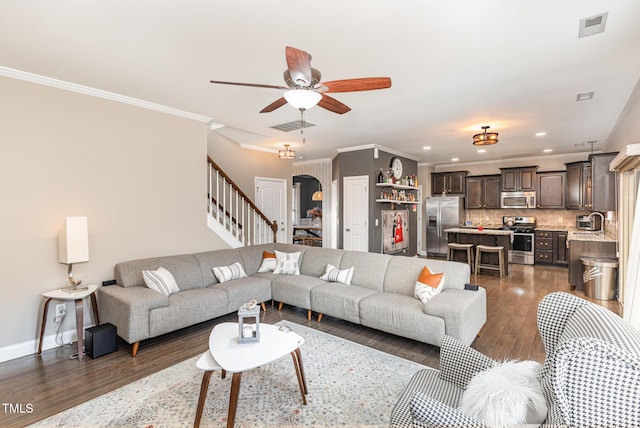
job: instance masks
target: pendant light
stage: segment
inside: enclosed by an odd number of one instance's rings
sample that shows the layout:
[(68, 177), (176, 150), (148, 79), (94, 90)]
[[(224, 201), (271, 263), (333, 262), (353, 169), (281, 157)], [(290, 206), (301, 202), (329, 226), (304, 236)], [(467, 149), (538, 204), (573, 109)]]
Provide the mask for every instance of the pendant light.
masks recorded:
[(473, 136), (473, 145), (492, 145), (498, 143), (498, 133), (493, 132), (487, 133), (487, 129), (491, 126), (483, 126), (481, 127), (485, 132), (477, 134)]

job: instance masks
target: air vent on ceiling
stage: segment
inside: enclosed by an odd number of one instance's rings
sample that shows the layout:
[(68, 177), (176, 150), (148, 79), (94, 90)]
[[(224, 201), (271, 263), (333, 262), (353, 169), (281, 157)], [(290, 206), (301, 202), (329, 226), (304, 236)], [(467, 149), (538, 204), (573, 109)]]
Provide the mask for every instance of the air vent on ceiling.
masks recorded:
[(590, 100), (592, 99), (594, 95), (594, 91), (589, 91), (591, 92), (578, 93), (576, 97), (576, 101), (580, 102), (581, 101), (585, 101)]
[(306, 121), (302, 122), (299, 120), (295, 121), (293, 121), (285, 123), (279, 125), (271, 126), (271, 128), (282, 131), (287, 132), (295, 130), (298, 130), (302, 128), (302, 123), (304, 123), (304, 128), (308, 128), (311, 127), (316, 126), (316, 124)]
[(608, 12), (604, 13), (581, 19), (579, 23), (579, 38), (585, 37), (601, 33), (605, 31), (606, 22), (607, 20)]

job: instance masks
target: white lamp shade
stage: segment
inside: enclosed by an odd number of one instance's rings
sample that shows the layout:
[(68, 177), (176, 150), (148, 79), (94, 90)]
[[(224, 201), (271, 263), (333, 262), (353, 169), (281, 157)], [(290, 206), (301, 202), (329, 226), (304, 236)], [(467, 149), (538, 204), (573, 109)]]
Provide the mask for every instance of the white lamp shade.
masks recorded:
[(311, 108), (316, 105), (322, 99), (322, 95), (316, 91), (305, 89), (293, 89), (285, 92), (283, 95), (286, 100), (289, 104), (297, 109), (307, 109)]
[(88, 228), (88, 224), (87, 217), (67, 217), (62, 228), (59, 233), (58, 237), (59, 249), (59, 262), (65, 264), (85, 262), (89, 261)]

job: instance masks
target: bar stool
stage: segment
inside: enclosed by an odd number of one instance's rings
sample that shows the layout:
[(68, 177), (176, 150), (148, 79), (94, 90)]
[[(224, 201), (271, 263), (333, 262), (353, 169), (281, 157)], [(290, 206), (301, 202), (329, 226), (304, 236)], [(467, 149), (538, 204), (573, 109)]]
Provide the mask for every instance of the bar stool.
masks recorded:
[[(487, 269), (498, 270), (500, 274), (500, 278), (504, 276), (504, 246), (493, 246), (477, 245), (476, 248), (475, 273), (478, 274), (481, 268)], [(497, 266), (492, 264), (483, 264), (481, 260), (482, 253), (497, 253), (498, 255), (499, 264)]]
[(470, 266), (472, 272), (474, 271), (473, 250), (474, 244), (468, 243), (470, 244), (450, 243), (448, 244), (447, 259), (449, 261), (454, 259), (454, 251), (465, 251), (467, 258), (467, 262)]

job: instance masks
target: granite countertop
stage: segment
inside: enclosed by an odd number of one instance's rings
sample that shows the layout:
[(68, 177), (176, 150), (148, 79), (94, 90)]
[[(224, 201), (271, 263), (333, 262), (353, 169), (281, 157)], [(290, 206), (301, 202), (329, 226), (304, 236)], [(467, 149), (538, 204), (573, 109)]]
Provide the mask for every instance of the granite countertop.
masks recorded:
[(443, 230), (446, 233), (460, 233), (473, 234), (496, 235), (506, 235), (510, 236), (511, 243), (513, 241), (513, 236), (514, 232), (509, 230), (498, 229), (488, 228), (483, 228), (483, 230), (479, 230), (478, 228), (466, 227), (458, 227), (456, 228), (451, 228)]
[(606, 233), (604, 234), (597, 232), (579, 231), (569, 230), (567, 239), (570, 240), (588, 241), (607, 242), (617, 242), (616, 238)]

